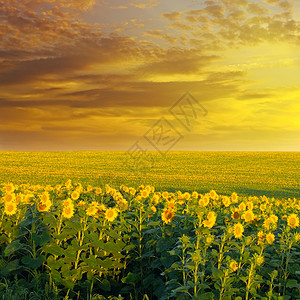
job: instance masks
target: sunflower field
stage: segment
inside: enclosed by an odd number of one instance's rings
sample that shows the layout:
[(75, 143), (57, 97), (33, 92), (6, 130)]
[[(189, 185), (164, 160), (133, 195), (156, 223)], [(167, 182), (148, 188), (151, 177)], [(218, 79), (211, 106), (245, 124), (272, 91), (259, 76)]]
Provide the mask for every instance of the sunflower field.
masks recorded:
[(153, 186), (130, 187), (123, 185), (116, 189), (107, 185), (102, 187), (86, 186), (68, 180), (64, 185), (38, 185), (5, 183), (0, 186), (0, 291), (1, 299), (184, 299), (300, 299), (300, 241), (299, 222), (300, 200), (295, 198), (277, 199), (264, 196), (257, 197), (241, 196), (237, 194), (221, 195), (213, 190), (208, 193), (156, 191)]

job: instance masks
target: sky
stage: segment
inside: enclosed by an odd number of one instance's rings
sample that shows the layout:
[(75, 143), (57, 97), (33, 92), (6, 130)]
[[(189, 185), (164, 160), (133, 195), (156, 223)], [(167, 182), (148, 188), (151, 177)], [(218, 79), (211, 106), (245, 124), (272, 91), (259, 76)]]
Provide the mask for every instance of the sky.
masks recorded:
[(0, 150), (40, 151), (49, 150), (149, 150), (168, 151), (175, 150), (208, 151), (212, 150), (273, 151), (300, 151), (300, 1), (290, 0), (142, 0), (0, 0)]

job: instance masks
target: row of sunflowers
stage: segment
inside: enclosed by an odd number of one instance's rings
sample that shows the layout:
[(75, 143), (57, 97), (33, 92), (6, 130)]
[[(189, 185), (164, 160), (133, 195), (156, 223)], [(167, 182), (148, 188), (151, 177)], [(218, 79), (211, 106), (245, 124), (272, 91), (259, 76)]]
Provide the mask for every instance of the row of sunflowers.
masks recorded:
[(300, 199), (277, 199), (264, 197), (229, 195), (220, 195), (214, 190), (207, 193), (156, 191), (153, 186), (128, 187), (124, 185), (117, 187), (106, 186), (102, 188), (82, 185), (69, 180), (57, 186), (6, 183), (1, 185), (0, 194), (0, 284), (0, 295), (5, 293), (7, 286), (24, 286), (23, 299), (107, 299), (210, 299), (300, 299), (300, 246), (299, 217)]

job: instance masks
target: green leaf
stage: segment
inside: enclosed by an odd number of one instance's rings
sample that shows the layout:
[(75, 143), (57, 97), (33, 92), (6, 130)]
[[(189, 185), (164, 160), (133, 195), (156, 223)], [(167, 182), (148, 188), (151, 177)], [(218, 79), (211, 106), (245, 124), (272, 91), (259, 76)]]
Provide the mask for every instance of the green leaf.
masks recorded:
[(190, 286), (182, 286), (177, 288), (171, 291), (175, 293), (182, 292), (188, 292), (188, 291), (190, 288)]
[(138, 274), (129, 272), (127, 276), (122, 278), (122, 283), (129, 284), (133, 284), (138, 280), (140, 276)]
[(298, 287), (298, 283), (297, 280), (293, 279), (291, 279), (287, 281), (286, 286), (288, 288), (292, 288), (296, 287), (297, 288)]
[(217, 280), (224, 276), (223, 272), (220, 270), (214, 267), (212, 267), (212, 276)]
[(113, 261), (109, 258), (107, 257), (106, 259), (102, 260), (97, 259), (98, 264), (102, 267), (106, 269), (108, 269), (113, 265)]
[(36, 246), (41, 246), (47, 243), (51, 240), (51, 237), (49, 233), (45, 231), (43, 232), (39, 235), (38, 235), (35, 233), (32, 234), (32, 237), (36, 244)]
[(17, 260), (14, 260), (8, 263), (5, 267), (1, 269), (0, 273), (2, 274), (0, 275), (6, 276), (10, 273), (16, 270), (21, 268), (21, 266), (19, 264), (19, 259), (15, 259)]
[(103, 290), (107, 292), (110, 292), (111, 290), (111, 286), (110, 282), (106, 279), (104, 279), (100, 281), (99, 279), (99, 287)]
[(15, 252), (25, 248), (25, 244), (19, 242), (21, 241), (18, 240), (16, 240), (12, 242), (5, 248), (4, 253), (5, 256), (9, 256), (13, 254)]
[(50, 243), (52, 244), (48, 244), (43, 247), (43, 249), (45, 253), (49, 253), (57, 256), (60, 256), (64, 254), (64, 250), (61, 248), (55, 243)]
[(53, 270), (52, 268), (51, 273), (51, 275), (54, 282), (59, 283), (63, 282), (62, 281), (62, 279), (60, 274), (57, 270)]
[(42, 264), (45, 261), (45, 257), (40, 255), (38, 257), (34, 258), (30, 257), (32, 256), (26, 255), (28, 256), (24, 256), (21, 261), (22, 261), (23, 264), (33, 269), (38, 269)]

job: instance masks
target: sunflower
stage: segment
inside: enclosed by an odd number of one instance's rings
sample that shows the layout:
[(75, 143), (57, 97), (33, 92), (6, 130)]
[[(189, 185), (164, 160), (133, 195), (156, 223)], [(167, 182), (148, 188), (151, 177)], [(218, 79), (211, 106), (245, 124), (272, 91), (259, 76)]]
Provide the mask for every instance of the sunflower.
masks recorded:
[(66, 206), (63, 208), (63, 212), (62, 214), (64, 218), (70, 219), (74, 214), (74, 207), (72, 206)]
[(11, 193), (6, 195), (5, 194), (4, 201), (6, 203), (14, 202), (16, 197), (15, 198), (15, 194), (14, 193)]
[(106, 211), (107, 207), (106, 209), (106, 206), (102, 203), (98, 205), (98, 214), (99, 212), (100, 211)]
[(238, 195), (234, 192), (231, 196), (231, 198), (233, 203), (237, 203), (238, 201)]
[(41, 196), (40, 194), (40, 198), (41, 202), (46, 203), (48, 200), (49, 202), (50, 197), (48, 192), (44, 192)]
[(114, 208), (108, 208), (105, 213), (105, 219), (109, 221), (109, 222), (113, 222), (116, 218), (118, 215), (118, 213), (116, 209)]
[(241, 238), (243, 236), (244, 228), (242, 224), (240, 223), (236, 223), (235, 225), (234, 223), (233, 234), (234, 232), (234, 237), (237, 238)]
[(150, 208), (153, 213), (156, 213), (157, 210), (155, 206), (153, 205), (152, 204), (151, 208)]
[(240, 219), (240, 213), (238, 208), (235, 208), (232, 212), (231, 216), (233, 220), (234, 219)]
[(230, 269), (234, 272), (238, 269), (238, 263), (234, 260), (232, 260), (229, 265)]
[(74, 206), (73, 202), (71, 198), (69, 198), (67, 199), (62, 201), (63, 206), (65, 207), (70, 206), (74, 207)]
[(90, 204), (86, 211), (86, 214), (89, 216), (94, 216), (98, 211), (98, 207), (92, 204)]
[(203, 223), (204, 227), (212, 228), (215, 224), (217, 216), (215, 212), (213, 211), (211, 211), (208, 213), (207, 220), (204, 220)]
[(289, 225), (292, 229), (293, 228), (299, 227), (299, 218), (296, 214), (292, 214), (287, 217), (287, 221), (288, 227)]
[(119, 210), (120, 211), (124, 211), (128, 209), (128, 202), (127, 200), (123, 198), (123, 199), (118, 200), (116, 204), (116, 205)]
[(167, 199), (169, 195), (169, 193), (167, 192), (163, 192), (161, 196), (165, 199)]
[(263, 231), (259, 231), (257, 234), (258, 242), (257, 243), (258, 245), (262, 245), (264, 243), (265, 239), (265, 235)]
[(76, 190), (74, 190), (71, 195), (71, 198), (74, 200), (78, 200), (80, 196), (80, 193)]
[(147, 198), (149, 195), (149, 191), (145, 189), (146, 190), (142, 190), (141, 193), (141, 197), (143, 198)]
[(33, 203), (31, 200), (31, 198), (34, 198), (34, 195), (32, 194), (27, 194), (25, 195), (23, 201), (24, 199), (24, 203), (32, 205)]
[(275, 225), (278, 221), (278, 217), (276, 215), (272, 214), (270, 217), (270, 218), (273, 222)]
[(190, 193), (186, 192), (183, 194), (183, 196), (185, 200), (189, 200), (191, 196)]
[(17, 204), (14, 202), (6, 202), (4, 208), (4, 210), (5, 214), (10, 215), (14, 215), (17, 211)]
[(48, 199), (47, 200), (43, 200), (39, 202), (38, 207), (38, 211), (41, 212), (45, 212), (49, 211), (51, 206), (52, 206), (52, 202)]
[(206, 219), (208, 220), (204, 220), (203, 223), (204, 227), (211, 228), (215, 225), (215, 220), (213, 219)]
[(24, 195), (21, 193), (19, 193), (16, 197), (15, 202), (18, 203), (16, 204), (23, 203), (24, 199), (23, 201), (24, 198)]
[(222, 202), (225, 207), (229, 207), (231, 203), (230, 198), (226, 196), (223, 196), (222, 201)]
[(175, 215), (173, 211), (168, 209), (164, 209), (164, 210), (161, 215), (162, 220), (167, 224), (171, 222), (173, 219)]
[(67, 182), (65, 184), (66, 188), (69, 189), (72, 187), (72, 182), (70, 178), (68, 181), (67, 179)]
[(216, 192), (213, 190), (211, 190), (209, 194), (210, 198), (214, 200), (216, 200), (218, 196)]
[(242, 203), (240, 203), (238, 207), (240, 211), (242, 211), (246, 210), (246, 205), (243, 201)]
[(252, 210), (247, 210), (247, 212), (246, 210), (242, 216), (242, 220), (243, 218), (245, 222), (249, 222), (253, 221), (255, 217)]
[(151, 190), (151, 186), (147, 185), (145, 188), (145, 190), (149, 192), (150, 194)]
[(275, 237), (273, 233), (268, 233), (266, 236), (266, 241), (269, 243), (267, 244), (271, 244), (275, 241)]
[(267, 230), (270, 229), (270, 228), (273, 223), (273, 219), (269, 218), (267, 218), (263, 223), (263, 227), (267, 229)]
[(192, 194), (192, 197), (196, 199), (198, 198), (198, 192), (194, 191)]
[(13, 193), (15, 189), (14, 185), (11, 183), (10, 183), (6, 185), (5, 188), (6, 193)]
[(159, 201), (160, 197), (158, 194), (154, 194), (151, 200), (153, 201), (154, 205), (157, 205)]
[(136, 194), (136, 190), (133, 188), (129, 188), (129, 193), (134, 196)]
[(200, 207), (205, 207), (209, 204), (210, 198), (207, 196), (203, 196), (200, 200), (199, 198), (199, 202), (198, 202)]
[(253, 207), (254, 205), (252, 201), (248, 201), (246, 204), (246, 205), (248, 209), (249, 210), (253, 210)]
[(85, 208), (84, 207), (86, 204), (86, 202), (82, 200), (78, 202), (77, 206), (81, 208)]
[(176, 205), (175, 200), (172, 200), (168, 202), (167, 205), (168, 209), (173, 210), (175, 210)]

